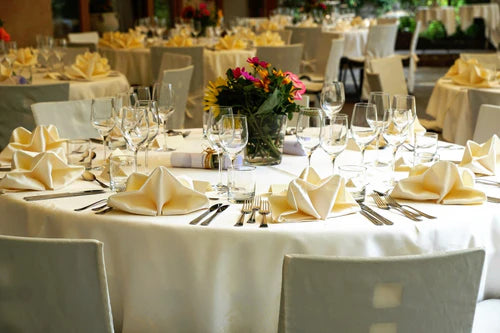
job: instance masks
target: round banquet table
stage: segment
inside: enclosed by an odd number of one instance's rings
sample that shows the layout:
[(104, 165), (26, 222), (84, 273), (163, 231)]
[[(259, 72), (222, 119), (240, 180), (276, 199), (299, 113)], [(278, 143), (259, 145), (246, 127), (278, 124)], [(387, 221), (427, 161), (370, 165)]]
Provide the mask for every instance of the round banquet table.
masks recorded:
[(149, 86), (154, 80), (151, 67), (150, 51), (149, 48), (121, 49), (115, 49), (103, 47), (99, 47), (99, 53), (104, 57), (106, 57), (111, 68), (124, 74), (127, 78), (131, 85), (138, 85)]
[(443, 7), (418, 7), (416, 14), (416, 20), (422, 22), (422, 31), (426, 30), (428, 22), (435, 20), (442, 22), (446, 30), (447, 35), (451, 35), (455, 33), (456, 29), (455, 7), (441, 6)]
[[(182, 216), (139, 216), (113, 211), (105, 215), (95, 215), (92, 211), (74, 212), (73, 209), (106, 197), (109, 193), (83, 197), (65, 198), (34, 202), (22, 201), (26, 193), (9, 193), (0, 196), (0, 233), (6, 235), (41, 237), (90, 238), (104, 242), (105, 261), (115, 328), (123, 332), (277, 332), (283, 258), (285, 254), (295, 253), (336, 256), (365, 256), (372, 257), (419, 254), (479, 247), (486, 248), (486, 257), (479, 299), (500, 296), (500, 211), (498, 204), (488, 203), (475, 206), (447, 206), (428, 203), (411, 203), (418, 208), (439, 218), (416, 223), (389, 211), (377, 211), (395, 222), (393, 226), (375, 226), (359, 214), (355, 214), (314, 222), (271, 224), (266, 230), (247, 224), (239, 228), (233, 226), (239, 216), (240, 205), (232, 205), (207, 227), (189, 225), (189, 221), (201, 213), (197, 212)], [(257, 168), (257, 192), (266, 192), (270, 184), (285, 184), (298, 175), (306, 163), (306, 157), (285, 155), (281, 165)], [(170, 168), (175, 175), (187, 175), (194, 179), (216, 181), (216, 170)], [(329, 159), (323, 152), (318, 151), (313, 154), (312, 164), (322, 176), (329, 175), (331, 166)], [(187, 151), (200, 151), (201, 130), (195, 130), (180, 145)], [(76, 181), (60, 192), (99, 188), (93, 182)], [(360, 156), (358, 152), (345, 151), (338, 159), (338, 165), (351, 163)], [(460, 159), (463, 150), (441, 151), (441, 159)], [(169, 165), (168, 153), (153, 153), (152, 162)], [(370, 198), (366, 203), (375, 206)]]
[[(126, 77), (122, 74), (118, 73), (118, 75), (101, 78), (96, 78), (91, 81), (83, 80), (73, 80), (69, 81), (69, 100), (73, 100), (90, 99), (102, 97), (113, 96), (119, 93), (128, 91), (130, 87)], [(44, 77), (46, 74), (39, 73), (33, 75), (33, 85), (60, 82), (67, 82)]]
[[(437, 81), (430, 98), (427, 106), (426, 113), (436, 119), (437, 124), (442, 130), (442, 135), (445, 140), (459, 144), (465, 145), (468, 139), (472, 139), (477, 117), (473, 112), (478, 112), (470, 109), (468, 95), (468, 89), (473, 88), (455, 84), (448, 78), (443, 77)], [(494, 91), (500, 93), (500, 88), (483, 88), (482, 90)]]
[(213, 81), (219, 77), (225, 77), (225, 73), (229, 68), (242, 67), (247, 65), (247, 59), (256, 56), (256, 49), (244, 50), (214, 50), (204, 49), (204, 73), (205, 87), (209, 81)]
[(366, 48), (368, 33), (369, 29), (365, 28), (361, 28), (359, 29), (353, 29), (345, 31), (329, 30), (330, 31), (338, 34), (344, 38), (344, 47), (343, 56), (346, 57), (355, 58), (364, 56), (365, 46)]

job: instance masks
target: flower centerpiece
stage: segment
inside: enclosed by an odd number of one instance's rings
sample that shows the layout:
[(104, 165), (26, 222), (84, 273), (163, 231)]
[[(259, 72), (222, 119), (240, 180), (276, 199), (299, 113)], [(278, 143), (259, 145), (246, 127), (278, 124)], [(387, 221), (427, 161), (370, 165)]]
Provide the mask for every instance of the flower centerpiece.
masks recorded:
[[(209, 111), (212, 106), (233, 106), (233, 112), (247, 117), (248, 129), (248, 142), (245, 153), (246, 162), (257, 165), (272, 165), (281, 163), (282, 151), (287, 119), (291, 119), (294, 112), (298, 111), (299, 107), (294, 100), (302, 100), (302, 95), (305, 91), (305, 87), (295, 74), (275, 68), (270, 64), (255, 57), (247, 60), (252, 69), (251, 73), (247, 72), (244, 67), (227, 70), (225, 78), (220, 77), (214, 82), (210, 82), (205, 92), (204, 101), (204, 110)], [(213, 108), (214, 112), (217, 112), (217, 108)]]
[(10, 36), (5, 29), (4, 27), (3, 29), (3, 22), (4, 21), (0, 20), (0, 41), (9, 42), (10, 40)]
[(188, 5), (183, 8), (181, 12), (181, 16), (183, 20), (188, 22), (191, 21), (199, 23), (201, 30), (200, 35), (203, 36), (205, 35), (205, 31), (208, 26), (215, 26), (215, 20), (210, 11), (206, 3), (201, 2), (198, 8), (193, 7), (192, 5)]
[(303, 7), (301, 8), (301, 12), (303, 12), (312, 15), (313, 20), (317, 23), (321, 23), (324, 17), (327, 13), (327, 7), (323, 2), (316, 0), (306, 0)]

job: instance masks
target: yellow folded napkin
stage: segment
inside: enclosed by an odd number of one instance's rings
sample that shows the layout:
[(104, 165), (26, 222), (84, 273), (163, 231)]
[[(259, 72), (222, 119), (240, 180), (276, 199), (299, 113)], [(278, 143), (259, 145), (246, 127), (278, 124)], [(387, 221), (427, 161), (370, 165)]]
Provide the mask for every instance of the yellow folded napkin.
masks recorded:
[(245, 49), (247, 44), (236, 36), (227, 35), (222, 38), (219, 41), (215, 46), (216, 49), (219, 50), (242, 49)]
[(448, 161), (440, 161), (429, 167), (422, 165), (416, 166), (410, 170), (409, 177), (399, 181), (393, 190), (391, 195), (396, 198), (415, 200), (429, 200), (444, 204), (482, 204), (486, 199), (485, 194), (478, 190), (474, 189), (475, 182), (473, 173), (469, 169), (460, 168), (452, 162)]
[(82, 79), (91, 80), (97, 78), (104, 77), (108, 76), (111, 72), (110, 67), (106, 58), (102, 57), (97, 53), (86, 52), (85, 54), (77, 56), (74, 64), (67, 69), (66, 74), (69, 78), (74, 79)]
[(139, 32), (131, 29), (130, 28), (128, 33), (114, 32), (105, 32), (102, 38), (99, 39), (99, 45), (109, 47), (116, 49), (123, 49), (144, 48), (144, 40), (145, 36)]
[(167, 46), (185, 47), (189, 47), (194, 45), (194, 42), (192, 38), (187, 37), (180, 35), (176, 35), (167, 40), (164, 45)]
[(11, 78), (13, 74), (13, 73), (12, 69), (5, 66), (0, 63), (0, 82), (3, 82)]
[(394, 166), (395, 171), (400, 172), (406, 172), (410, 171), (412, 167), (403, 157), (399, 157), (395, 162), (395, 168)]
[(296, 26), (300, 27), (316, 27), (317, 25), (313, 20), (312, 18), (307, 18), (307, 19), (301, 22)]
[(203, 194), (195, 190), (193, 182), (186, 177), (175, 177), (166, 167), (160, 166), (153, 171), (149, 177), (143, 174), (135, 173), (130, 176), (127, 182), (126, 191), (111, 196), (108, 200), (108, 205), (114, 208), (134, 214), (143, 215), (176, 215), (187, 214), (200, 209), (207, 208), (209, 203), (208, 198)]
[(12, 171), (7, 173), (4, 178), (0, 181), (0, 189), (15, 190), (53, 190), (61, 188), (67, 185), (80, 177), (85, 169), (83, 166), (68, 166), (63, 159), (54, 152), (50, 151), (39, 153), (20, 151), (14, 153), (12, 161)]
[(473, 172), (477, 174), (490, 175), (500, 175), (500, 140), (497, 135), (493, 135), (487, 142), (480, 144), (470, 140), (467, 142), (465, 151), (460, 166), (470, 169)]
[(15, 67), (24, 66), (33, 66), (37, 64), (37, 61), (38, 53), (34, 50), (30, 48), (21, 48), (16, 51), (12, 50), (10, 50), (11, 55), (14, 52), (16, 57), (13, 63), (14, 68)]
[(264, 31), (273, 31), (280, 30), (280, 25), (277, 23), (269, 20), (265, 20), (259, 24), (259, 30)]
[(345, 32), (353, 29), (350, 22), (346, 20), (340, 20), (335, 24), (334, 31)]
[(351, 25), (351, 26), (355, 27), (359, 26), (363, 24), (363, 19), (361, 18), (363, 17), (357, 16), (353, 18), (350, 23)]
[(66, 139), (62, 139), (60, 138), (56, 127), (52, 125), (47, 126), (39, 125), (32, 132), (22, 127), (18, 127), (12, 132), (9, 143), (0, 154), (0, 163), (10, 163), (14, 152), (21, 150), (26, 151), (35, 152), (54, 151), (61, 156), (61, 158), (65, 159), (65, 145)]
[(449, 69), (445, 76), (451, 78), (453, 83), (460, 85), (489, 88), (498, 86), (498, 83), (496, 79), (496, 73), (493, 73), (492, 70), (484, 68), (478, 61), (477, 59), (470, 59), (465, 61), (460, 58), (455, 61), (453, 66)]
[(267, 31), (263, 33), (258, 35), (253, 39), (255, 44), (255, 46), (280, 46), (285, 44), (280, 35), (277, 33), (269, 31)]
[(278, 222), (324, 220), (328, 218), (347, 214), (355, 212), (359, 210), (359, 206), (348, 191), (346, 189), (345, 179), (336, 174), (322, 180), (313, 169), (306, 168), (303, 172), (300, 177), (290, 182), (286, 191), (270, 194), (269, 201), (271, 206), (273, 221)]

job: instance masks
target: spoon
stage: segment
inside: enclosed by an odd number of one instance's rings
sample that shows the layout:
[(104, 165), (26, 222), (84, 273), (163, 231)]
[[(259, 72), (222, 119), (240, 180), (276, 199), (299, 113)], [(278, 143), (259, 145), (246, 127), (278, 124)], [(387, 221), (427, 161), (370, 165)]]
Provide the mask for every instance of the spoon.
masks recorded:
[(202, 219), (211, 212), (221, 207), (222, 205), (222, 203), (219, 203), (212, 205), (207, 211), (201, 214), (196, 218), (191, 221), (190, 223), (191, 225), (195, 225)]
[(88, 171), (84, 171), (82, 175), (82, 178), (87, 181), (96, 181), (101, 187), (105, 188), (109, 188), (109, 186), (98, 179), (96, 177), (94, 174)]

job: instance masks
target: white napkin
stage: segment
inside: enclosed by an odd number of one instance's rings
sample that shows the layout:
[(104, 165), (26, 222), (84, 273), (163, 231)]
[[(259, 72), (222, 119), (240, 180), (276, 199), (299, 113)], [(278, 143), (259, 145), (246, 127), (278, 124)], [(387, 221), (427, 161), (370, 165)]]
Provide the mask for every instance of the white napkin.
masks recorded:
[(165, 42), (165, 46), (187, 47), (193, 46), (194, 42), (192, 38), (187, 37), (180, 35), (175, 35), (169, 39)]
[(474, 175), (469, 169), (460, 168), (454, 163), (447, 161), (440, 161), (429, 167), (422, 165), (418, 165), (411, 169), (408, 178), (400, 180), (392, 191), (391, 195), (396, 198), (415, 200), (429, 200), (444, 204), (482, 204), (486, 199), (485, 194), (478, 190), (474, 189)]
[(53, 190), (61, 188), (67, 185), (80, 177), (85, 169), (83, 166), (68, 166), (58, 155), (51, 151), (39, 153), (16, 151), (12, 159), (12, 167), (13, 171), (7, 173), (5, 177), (0, 182), (0, 189), (17, 190)]
[(37, 64), (37, 58), (38, 54), (37, 51), (27, 47), (28, 48), (21, 48), (16, 51), (11, 50), (10, 53), (15, 53), (16, 55), (15, 62), (14, 60), (13, 67), (33, 66)]
[(465, 151), (460, 166), (470, 169), (473, 172), (477, 174), (490, 175), (496, 175), (500, 174), (500, 140), (497, 135), (493, 135), (487, 142), (480, 144), (470, 140), (467, 142)]
[[(194, 168), (211, 169), (215, 168), (214, 160), (218, 158), (216, 154), (209, 154), (206, 152), (198, 153), (176, 152), (172, 152), (170, 156), (171, 167), (188, 168)], [(228, 156), (224, 155), (222, 168), (226, 169), (230, 166), (231, 162)], [(235, 166), (239, 166), (243, 164), (243, 156), (237, 155), (235, 162)]]
[(455, 84), (469, 86), (490, 88), (488, 87), (497, 87), (498, 83), (496, 79), (498, 74), (492, 72), (490, 69), (485, 68), (479, 63), (477, 59), (470, 59), (465, 61), (460, 58), (455, 61), (454, 64), (445, 75), (446, 77), (450, 77)]
[(187, 214), (200, 209), (207, 208), (209, 203), (208, 197), (194, 189), (193, 181), (185, 177), (176, 177), (165, 167), (160, 166), (153, 171), (149, 177), (145, 175), (137, 173), (132, 174), (128, 179), (126, 191), (111, 196), (108, 200), (108, 205), (114, 208), (134, 214), (143, 215), (178, 215)]
[(359, 206), (346, 189), (345, 179), (336, 174), (322, 180), (313, 169), (306, 168), (302, 173), (300, 177), (294, 180), (289, 184), (286, 192), (276, 193), (272, 193), (269, 199), (271, 207), (273, 220), (278, 222), (324, 220), (330, 217), (339, 216), (355, 212), (359, 210)]
[(215, 49), (220, 50), (242, 49), (245, 49), (247, 45), (246, 44), (245, 42), (240, 39), (236, 38), (238, 37), (236, 36), (227, 35), (222, 38), (219, 41), (215, 46)]
[[(0, 63), (0, 82), (4, 82), (5, 81), (11, 83), (10, 80), (13, 74), (13, 73), (12, 69)], [(9, 81), (7, 81), (8, 79)]]
[(35, 152), (42, 152), (51, 150), (56, 152), (64, 161), (65, 157), (65, 145), (66, 139), (60, 139), (56, 126), (50, 125), (48, 126), (40, 125), (32, 132), (22, 127), (18, 127), (12, 132), (9, 143), (0, 154), (0, 163), (10, 163), (14, 152), (19, 150)]
[(306, 152), (297, 140), (295, 135), (291, 135), (289, 136), (285, 136), (284, 142), (283, 145), (283, 153), (286, 154), (291, 155), (306, 156)]
[(257, 46), (281, 46), (285, 44), (281, 37), (278, 33), (269, 31), (265, 31), (265, 32), (258, 35), (253, 38), (256, 47)]
[(86, 52), (85, 54), (81, 55), (77, 55), (76, 59), (74, 64), (69, 67), (66, 71), (66, 75), (72, 79), (79, 79), (92, 80), (97, 78), (106, 77), (111, 73), (110, 67), (108, 63), (108, 60), (97, 53)]

